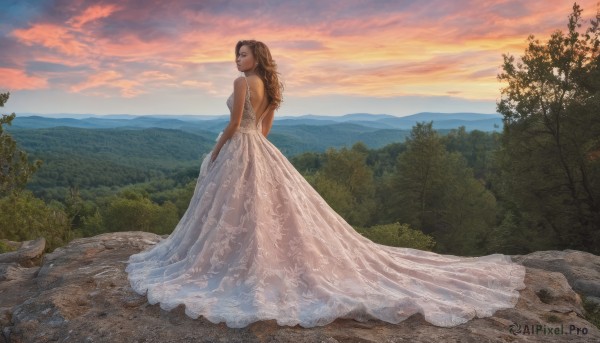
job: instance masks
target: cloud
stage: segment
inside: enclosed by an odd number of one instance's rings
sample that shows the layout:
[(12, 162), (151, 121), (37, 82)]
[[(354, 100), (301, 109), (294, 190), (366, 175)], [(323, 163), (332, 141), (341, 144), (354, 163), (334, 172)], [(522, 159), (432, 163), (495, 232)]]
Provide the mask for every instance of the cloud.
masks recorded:
[(75, 84), (70, 87), (70, 91), (77, 93), (90, 89), (94, 89), (94, 92), (89, 94), (107, 94), (97, 88), (115, 88), (120, 90), (121, 97), (130, 98), (145, 93), (140, 82), (138, 81), (125, 78), (122, 74), (113, 70), (108, 71), (102, 72), (89, 76), (85, 81)]
[(76, 16), (72, 18), (68, 21), (66, 23), (75, 29), (80, 28), (84, 25), (95, 20), (107, 17), (120, 8), (112, 3), (107, 5), (94, 5), (87, 8), (81, 14)]
[[(128, 99), (151, 93), (157, 100), (167, 87), (172, 92), (194, 90), (209, 99), (228, 95), (232, 89), (231, 83), (236, 75), (233, 48), (239, 39), (260, 39), (268, 44), (286, 84), (286, 95), (299, 97), (332, 96), (365, 96), (377, 99), (405, 96), (454, 96), (469, 100), (480, 99), (495, 100), (500, 86), (495, 78), (504, 53), (521, 54), (528, 34), (544, 38), (557, 29), (564, 29), (572, 5), (550, 6), (543, 0), (522, 1), (518, 0), (460, 1), (431, 0), (426, 2), (413, 0), (284, 1), (266, 0), (231, 1), (206, 0), (202, 1), (185, 0), (169, 2), (66, 0), (41, 0), (36, 2), (16, 3), (0, 14), (0, 45), (8, 48), (0, 50), (0, 67), (11, 75), (0, 80), (0, 87), (10, 86), (22, 89), (49, 88), (86, 95)], [(582, 0), (581, 4), (589, 17), (595, 13), (596, 0)]]
[(35, 76), (27, 75), (23, 70), (6, 68), (0, 68), (0, 74), (2, 78), (0, 86), (0, 92), (7, 91), (26, 90), (30, 89), (34, 89), (47, 88), (48, 86), (47, 80), (43, 78)]
[(296, 50), (306, 51), (315, 50), (322, 50), (326, 48), (323, 43), (317, 40), (285, 40), (276, 42), (277, 46), (283, 49)]
[(18, 29), (13, 31), (12, 35), (18, 39), (22, 43), (29, 46), (39, 45), (51, 49), (55, 49), (60, 53), (70, 56), (78, 57), (84, 54), (86, 50), (86, 44), (78, 39), (68, 28), (61, 26), (50, 24), (36, 24), (29, 28), (25, 29)]
[(144, 81), (155, 81), (168, 80), (173, 79), (173, 76), (169, 74), (156, 70), (150, 70), (142, 72), (139, 76), (139, 78)]

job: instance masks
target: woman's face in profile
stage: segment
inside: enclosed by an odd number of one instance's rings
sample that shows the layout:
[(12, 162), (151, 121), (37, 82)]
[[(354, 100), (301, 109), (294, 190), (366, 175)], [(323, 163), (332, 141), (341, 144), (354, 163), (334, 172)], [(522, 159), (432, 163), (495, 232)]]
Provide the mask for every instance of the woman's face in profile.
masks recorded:
[(250, 48), (246, 45), (242, 45), (238, 51), (238, 55), (236, 61), (237, 67), (240, 72), (245, 72), (253, 70), (255, 67), (255, 62), (256, 64), (255, 58)]

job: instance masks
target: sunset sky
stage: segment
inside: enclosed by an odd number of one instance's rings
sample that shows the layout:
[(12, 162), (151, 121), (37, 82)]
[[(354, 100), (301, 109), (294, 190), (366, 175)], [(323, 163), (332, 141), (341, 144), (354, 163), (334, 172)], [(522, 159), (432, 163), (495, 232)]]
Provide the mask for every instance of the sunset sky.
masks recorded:
[[(239, 74), (234, 63), (234, 46), (239, 39), (257, 39), (266, 43), (278, 65), (285, 85), (284, 101), (277, 115), (372, 113), (384, 113), (401, 116), (425, 111), (494, 113), (502, 84), (496, 80), (504, 52), (519, 56), (523, 53), (529, 33), (545, 41), (554, 30), (564, 30), (574, 2), (554, 0), (469, 0), (325, 1), (321, 0), (291, 1), (252, 0), (246, 1), (210, 1), (197, 0), (149, 1), (135, 0), (113, 1), (60, 0), (14, 1), (0, 0), (0, 92), (11, 91), (10, 99), (0, 113), (18, 113), (167, 114), (219, 115), (228, 113), (225, 101), (233, 89), (233, 81)], [(595, 15), (597, 0), (579, 1), (586, 21)]]

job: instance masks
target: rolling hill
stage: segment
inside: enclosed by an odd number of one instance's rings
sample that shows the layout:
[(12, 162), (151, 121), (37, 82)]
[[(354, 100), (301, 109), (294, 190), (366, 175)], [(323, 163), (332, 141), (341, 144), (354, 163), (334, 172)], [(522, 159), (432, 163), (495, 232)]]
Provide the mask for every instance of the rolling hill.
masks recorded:
[[(288, 116), (276, 116), (273, 127), (292, 127), (300, 125), (323, 126), (345, 123), (359, 125), (371, 129), (391, 129), (410, 130), (417, 122), (432, 121), (435, 129), (450, 129), (465, 126), (466, 130), (497, 131), (502, 130), (502, 120), (500, 114), (456, 113), (440, 113), (424, 112), (404, 117), (400, 117), (384, 114), (377, 114), (357, 113), (338, 116), (305, 115), (296, 117)], [(35, 115), (18, 115), (13, 122), (13, 128), (25, 128), (29, 129), (57, 127), (61, 126), (85, 128), (116, 128), (139, 129), (154, 127), (159, 128), (183, 130), (189, 132), (208, 131), (217, 133), (223, 129), (229, 120), (228, 115), (216, 116), (170, 116), (162, 115), (125, 117), (124, 115), (106, 116), (93, 116), (73, 115), (77, 118), (67, 117), (58, 118)]]

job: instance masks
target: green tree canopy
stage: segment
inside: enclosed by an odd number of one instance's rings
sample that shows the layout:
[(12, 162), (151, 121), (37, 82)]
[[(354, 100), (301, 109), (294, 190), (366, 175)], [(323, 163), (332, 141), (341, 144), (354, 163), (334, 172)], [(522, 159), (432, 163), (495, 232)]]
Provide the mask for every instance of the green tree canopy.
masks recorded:
[(581, 32), (582, 20), (582, 9), (576, 3), (569, 17), (567, 32), (555, 31), (545, 44), (531, 35), (528, 39), (528, 46), (519, 60), (510, 55), (504, 55), (503, 72), (497, 77), (507, 85), (502, 89), (502, 97), (497, 106), (498, 110), (504, 117), (504, 127), (501, 150), (498, 157), (501, 173), (499, 189), (507, 202), (506, 207), (514, 210), (514, 219), (520, 222), (519, 226), (536, 231), (533, 236), (545, 240), (553, 236), (553, 242), (548, 243), (555, 247), (583, 249), (595, 253), (600, 253), (600, 153), (600, 48), (599, 29), (600, 11), (585, 32)]
[(333, 209), (353, 225), (365, 226), (371, 223), (375, 205), (375, 186), (371, 169), (366, 165), (367, 147), (359, 141), (350, 149), (344, 148), (337, 150), (330, 148), (325, 153), (323, 167), (312, 177), (308, 178), (315, 188)]
[[(102, 215), (104, 227), (110, 232), (125, 231), (143, 231), (152, 232), (158, 234), (170, 234), (176, 226), (179, 220), (177, 207), (169, 201), (167, 201), (161, 205), (152, 202), (147, 193), (126, 189), (117, 196), (112, 198)], [(86, 220), (96, 220), (93, 216)]]
[[(13, 113), (9, 115), (3, 115), (0, 119), (0, 238), (18, 241), (38, 239), (41, 235), (47, 242), (45, 250), (49, 252), (67, 243), (74, 238), (67, 215), (59, 206), (49, 206), (42, 200), (37, 198), (30, 192), (23, 189), (28, 181), (42, 163), (38, 160), (30, 164), (26, 152), (18, 149), (16, 141), (4, 130), (3, 125), (10, 125), (16, 115)], [(4, 106), (9, 97), (10, 93), (2, 93), (0, 97), (0, 107)]]
[(458, 253), (472, 255), (484, 253), (486, 236), (495, 225), (496, 203), (495, 198), (480, 181), (476, 180), (464, 157), (459, 152), (448, 152), (440, 137), (429, 122), (415, 125), (406, 143), (408, 148), (397, 157), (397, 173), (389, 180), (387, 204), (387, 220), (403, 222), (435, 237), (438, 251), (449, 253)]
[[(4, 125), (11, 125), (12, 120), (16, 117), (15, 113), (8, 115), (2, 114), (2, 118), (0, 118), (0, 197), (22, 190), (35, 171), (38, 169), (42, 162), (37, 160), (31, 164), (28, 160), (27, 153), (18, 149), (16, 142), (3, 128)], [(9, 100), (10, 93), (0, 93), (0, 107), (4, 107), (4, 104)]]
[(357, 232), (376, 243), (389, 246), (410, 248), (431, 251), (435, 244), (435, 240), (430, 236), (425, 234), (418, 230), (411, 229), (407, 224), (391, 223), (392, 224), (377, 225), (367, 228), (356, 228)]

